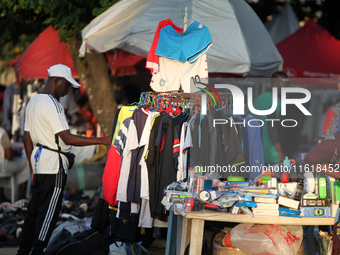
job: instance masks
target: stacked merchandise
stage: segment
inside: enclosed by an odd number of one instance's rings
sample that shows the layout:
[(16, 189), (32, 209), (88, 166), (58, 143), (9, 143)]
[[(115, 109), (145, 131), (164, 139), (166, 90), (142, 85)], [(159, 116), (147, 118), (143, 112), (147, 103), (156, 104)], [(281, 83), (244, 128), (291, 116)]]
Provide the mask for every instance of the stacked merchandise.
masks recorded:
[[(194, 172), (191, 176), (188, 189), (191, 196), (183, 199), (177, 206), (185, 211), (212, 210), (223, 212), (228, 212), (234, 214), (246, 214), (252, 216), (279, 217), (335, 217), (337, 208), (339, 207), (340, 187), (339, 182), (332, 178), (328, 177), (324, 177), (314, 178), (313, 172), (306, 172), (303, 178), (300, 178), (298, 182), (289, 182), (289, 178), (281, 178), (281, 182), (277, 183), (277, 178), (273, 177), (269, 180), (262, 175), (258, 176), (255, 180), (246, 180), (238, 176), (236, 181), (233, 177), (229, 176), (227, 181), (222, 181), (210, 175), (203, 175), (198, 172)], [(206, 186), (210, 181), (211, 185)], [(176, 194), (176, 196), (181, 196), (181, 194)], [(178, 203), (177, 199), (174, 203)]]

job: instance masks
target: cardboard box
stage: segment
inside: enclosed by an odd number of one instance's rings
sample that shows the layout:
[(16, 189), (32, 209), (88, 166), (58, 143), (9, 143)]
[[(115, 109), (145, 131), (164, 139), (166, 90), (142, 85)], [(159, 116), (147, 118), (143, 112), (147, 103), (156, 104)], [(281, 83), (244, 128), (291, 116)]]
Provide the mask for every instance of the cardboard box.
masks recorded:
[(256, 209), (252, 209), (254, 217), (255, 216), (279, 216), (279, 211), (277, 210), (266, 210)]
[(312, 206), (313, 207), (327, 206), (331, 206), (331, 203), (330, 199), (302, 199), (301, 202), (301, 206), (306, 207)]
[(306, 217), (331, 217), (332, 215), (331, 207), (329, 206), (327, 207), (300, 207), (301, 215), (299, 216)]
[(267, 203), (276, 204), (276, 199), (272, 198), (265, 198), (259, 197), (255, 197), (254, 200), (256, 203)]
[(239, 210), (240, 208), (236, 206), (233, 206), (231, 209), (231, 213), (234, 214), (238, 214), (239, 212)]
[(286, 188), (293, 192), (295, 192), (297, 186), (297, 182), (293, 182), (283, 183), (279, 182), (278, 185), (278, 189), (280, 190), (284, 188)]
[(279, 206), (278, 204), (261, 203), (257, 203), (257, 205), (256, 209), (261, 210), (278, 210)]
[(336, 215), (337, 210), (339, 207), (339, 205), (337, 204), (333, 204), (331, 205), (332, 217), (335, 217)]
[(281, 196), (280, 196), (278, 200), (278, 204), (284, 206), (294, 209), (298, 209), (299, 207), (300, 201), (295, 200)]

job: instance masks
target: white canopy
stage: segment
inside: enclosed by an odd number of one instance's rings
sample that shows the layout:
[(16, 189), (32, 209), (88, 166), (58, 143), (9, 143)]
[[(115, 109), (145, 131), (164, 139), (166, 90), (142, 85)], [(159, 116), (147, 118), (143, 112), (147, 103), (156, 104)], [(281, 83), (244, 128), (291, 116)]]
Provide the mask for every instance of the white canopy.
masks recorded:
[(290, 3), (286, 3), (280, 12), (276, 15), (274, 15), (272, 20), (266, 22), (265, 25), (267, 29), (275, 44), (279, 43), (280, 42), (287, 37), (292, 34), (300, 28), (298, 19), (297, 18), (294, 12)]
[(177, 25), (183, 24), (183, 8), (188, 6), (188, 22), (195, 20), (207, 26), (212, 36), (213, 44), (207, 53), (209, 72), (218, 73), (249, 73), (254, 76), (270, 76), (278, 67), (282, 61), (281, 57), (263, 24), (248, 4), (242, 0), (122, 0), (93, 20), (82, 30), (83, 43), (79, 51), (80, 56), (85, 56), (86, 46), (94, 48), (97, 52), (105, 52), (114, 48), (120, 48), (135, 54), (147, 56), (159, 21), (169, 18)]

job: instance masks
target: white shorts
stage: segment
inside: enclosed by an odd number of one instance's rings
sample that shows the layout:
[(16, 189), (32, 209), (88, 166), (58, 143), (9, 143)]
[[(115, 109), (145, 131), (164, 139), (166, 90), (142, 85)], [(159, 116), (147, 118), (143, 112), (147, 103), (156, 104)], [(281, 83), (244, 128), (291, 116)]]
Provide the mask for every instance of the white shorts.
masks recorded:
[(159, 71), (153, 75), (151, 80), (150, 85), (153, 90), (157, 92), (176, 91), (181, 87), (185, 93), (192, 93), (197, 91), (197, 88), (193, 87), (190, 87), (190, 81), (192, 77), (194, 78), (197, 74), (201, 80), (208, 80), (208, 69), (207, 65), (206, 54), (202, 54), (194, 63), (190, 63), (187, 61), (183, 63), (179, 61), (163, 57), (159, 57)]

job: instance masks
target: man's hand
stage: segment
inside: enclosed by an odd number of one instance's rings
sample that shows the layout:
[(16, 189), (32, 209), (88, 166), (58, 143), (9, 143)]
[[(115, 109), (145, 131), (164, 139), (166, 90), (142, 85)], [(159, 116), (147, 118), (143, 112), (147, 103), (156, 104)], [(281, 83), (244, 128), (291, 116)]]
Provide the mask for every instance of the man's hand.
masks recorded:
[(103, 144), (104, 145), (111, 145), (112, 137), (113, 136), (107, 136), (102, 139), (104, 139)]

